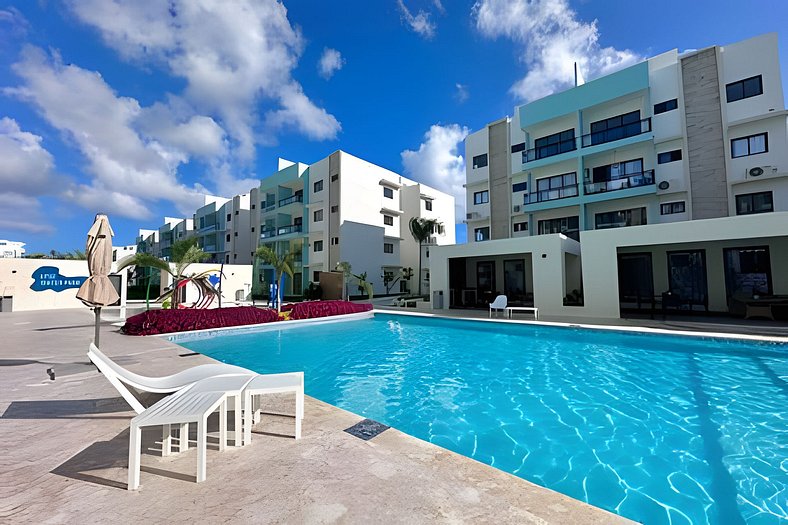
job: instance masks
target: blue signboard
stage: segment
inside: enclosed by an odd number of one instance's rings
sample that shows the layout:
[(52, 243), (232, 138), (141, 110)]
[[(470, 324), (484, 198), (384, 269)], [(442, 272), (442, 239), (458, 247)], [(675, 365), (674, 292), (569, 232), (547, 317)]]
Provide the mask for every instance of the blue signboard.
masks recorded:
[(61, 275), (57, 267), (47, 266), (43, 266), (35, 270), (32, 275), (34, 281), (30, 287), (33, 291), (41, 292), (39, 291), (52, 290), (56, 292), (60, 292), (67, 289), (74, 288), (78, 288), (87, 280), (87, 276), (69, 277)]

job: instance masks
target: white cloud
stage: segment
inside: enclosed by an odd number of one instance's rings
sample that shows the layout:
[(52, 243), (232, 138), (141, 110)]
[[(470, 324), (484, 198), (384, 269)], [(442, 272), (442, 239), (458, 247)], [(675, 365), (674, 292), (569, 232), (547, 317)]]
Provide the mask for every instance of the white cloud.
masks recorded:
[(331, 48), (324, 48), (323, 53), (319, 61), (318, 67), (318, 71), (321, 77), (328, 80), (339, 70), (344, 66), (345, 60), (339, 51)]
[[(92, 210), (100, 209), (124, 216), (142, 218), (150, 216), (146, 203), (164, 199), (172, 201), (182, 213), (191, 213), (202, 200), (198, 189), (186, 187), (177, 180), (177, 167), (189, 158), (189, 151), (180, 150), (174, 145), (143, 137), (134, 127), (146, 110), (134, 99), (117, 95), (98, 73), (82, 69), (74, 65), (63, 65), (57, 56), (51, 59), (39, 48), (27, 47), (22, 53), (21, 60), (11, 67), (22, 80), (22, 86), (4, 90), (31, 103), (48, 122), (63, 133), (67, 141), (76, 145), (87, 160), (86, 170), (93, 178), (91, 184), (75, 186), (65, 191), (65, 196)], [(162, 129), (177, 129), (177, 124)]]
[(55, 229), (51, 224), (48, 224), (46, 219), (41, 212), (41, 204), (37, 198), (12, 192), (0, 192), (0, 209), (2, 209), (0, 216), (0, 231), (7, 231), (20, 232), (30, 234), (46, 234), (53, 233)]
[(0, 120), (0, 179), (0, 191), (4, 193), (17, 193), (30, 196), (47, 194), (53, 191), (51, 187), (55, 180), (53, 159), (51, 154), (41, 146), (42, 137), (28, 132), (22, 131), (16, 121), (10, 118), (5, 117)]
[(469, 131), (467, 127), (462, 127), (457, 124), (443, 125), (435, 124), (424, 134), (424, 140), (416, 151), (408, 150), (401, 152), (401, 156), (405, 175), (455, 197), (456, 218), (460, 219), (465, 216), (465, 189), (463, 185), (466, 179), (464, 158), (459, 152)]
[(456, 83), (455, 86), (456, 91), (454, 96), (457, 101), (461, 104), (467, 101), (469, 97), (469, 93), (467, 85), (459, 84), (461, 83)]
[(522, 45), (521, 60), (526, 66), (528, 71), (524, 77), (512, 86), (511, 90), (514, 95), (526, 101), (537, 99), (573, 85), (575, 61), (587, 80), (602, 76), (640, 61), (642, 57), (630, 50), (621, 50), (611, 47), (602, 47), (599, 43), (599, 33), (596, 21), (590, 23), (578, 20), (577, 13), (570, 8), (567, 0), (479, 0), (472, 9), (477, 29), (485, 36), (492, 38), (504, 36)]
[[(292, 73), (303, 50), (304, 42), (299, 30), (291, 26), (284, 5), (276, 0), (239, 0), (231, 2), (212, 0), (171, 0), (167, 2), (156, 0), (69, 0), (69, 5), (80, 20), (97, 28), (106, 43), (128, 59), (145, 63), (152, 60), (187, 82), (183, 96), (202, 114), (218, 116), (222, 125), (237, 144), (236, 154), (250, 160), (254, 155), (258, 121), (257, 109), (261, 102), (279, 104), (296, 129), (306, 130), (309, 137), (318, 140), (335, 139), (341, 128), (339, 121), (307, 98), (298, 82), (293, 79)], [(274, 130), (264, 130), (263, 135)]]
[(170, 105), (156, 103), (148, 108), (142, 108), (136, 122), (141, 133), (148, 138), (173, 146), (182, 152), (206, 159), (225, 155), (227, 151), (227, 145), (224, 131), (211, 117), (191, 114), (190, 108), (185, 112), (180, 112), (176, 109), (179, 105), (177, 99), (171, 99)]
[(314, 105), (302, 91), (300, 85), (295, 84), (289, 89), (284, 91), (280, 100), (282, 109), (270, 112), (266, 115), (266, 126), (272, 130), (287, 129), (296, 129), (310, 138), (318, 140), (328, 137), (338, 129), (340, 125), (337, 120), (324, 109)]
[(435, 36), (436, 26), (430, 19), (430, 15), (428, 12), (421, 10), (414, 16), (402, 0), (396, 0), (401, 14), (402, 19), (413, 31), (427, 39), (431, 39)]

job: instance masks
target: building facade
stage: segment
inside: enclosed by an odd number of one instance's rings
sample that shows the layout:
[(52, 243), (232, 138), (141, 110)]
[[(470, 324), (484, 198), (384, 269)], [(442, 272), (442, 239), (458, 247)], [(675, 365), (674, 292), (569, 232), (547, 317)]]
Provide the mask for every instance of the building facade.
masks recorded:
[(469, 243), (559, 232), (577, 240), (581, 231), (788, 210), (788, 140), (776, 34), (767, 34), (734, 44), (714, 47), (679, 55), (676, 49), (605, 77), (515, 108), (514, 116), (492, 123), (466, 138), (467, 178), (467, 222)]
[(24, 245), (25, 247), (26, 243), (14, 241), (4, 240), (0, 240), (0, 258), (19, 258), (24, 256), (25, 252)]

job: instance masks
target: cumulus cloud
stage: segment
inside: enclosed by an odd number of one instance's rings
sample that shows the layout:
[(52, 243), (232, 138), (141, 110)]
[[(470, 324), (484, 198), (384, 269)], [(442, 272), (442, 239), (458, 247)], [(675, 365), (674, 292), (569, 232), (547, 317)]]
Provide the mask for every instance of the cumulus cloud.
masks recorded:
[(318, 71), (321, 77), (325, 79), (329, 79), (344, 66), (345, 60), (339, 51), (331, 48), (324, 48), (324, 49), (318, 64)]
[(263, 103), (281, 106), (268, 109), (273, 113), (284, 111), (295, 129), (306, 131), (309, 137), (316, 140), (334, 139), (342, 128), (336, 118), (312, 102), (292, 75), (303, 50), (304, 42), (299, 30), (291, 26), (284, 5), (276, 0), (240, 0), (228, 3), (211, 0), (172, 0), (165, 2), (154, 0), (68, 0), (68, 5), (80, 20), (98, 29), (104, 41), (128, 60), (158, 64), (175, 76), (185, 79), (186, 86), (183, 96), (202, 114), (218, 116), (222, 125), (237, 144), (236, 154), (245, 159), (252, 159), (257, 138), (275, 130), (257, 130), (260, 116), (256, 109)]
[[(430, 19), (430, 13), (420, 10), (414, 15), (405, 4), (403, 0), (397, 0), (397, 4), (403, 21), (409, 26), (412, 31), (427, 39), (434, 38), (436, 31), (436, 25)], [(438, 3), (442, 10), (442, 5)]]
[(22, 131), (16, 121), (10, 118), (5, 117), (0, 120), (0, 179), (0, 191), (7, 193), (15, 193), (33, 196), (49, 193), (54, 182), (54, 163), (52, 155), (41, 146), (42, 137), (29, 132)]
[(461, 83), (455, 83), (455, 92), (454, 96), (457, 101), (461, 104), (467, 101), (469, 97), (469, 93), (467, 85), (459, 84)]
[(455, 124), (443, 125), (435, 124), (424, 134), (424, 139), (417, 150), (406, 150), (400, 153), (406, 176), (454, 196), (455, 202), (456, 217), (461, 218), (465, 216), (465, 160), (459, 152), (462, 147), (463, 141), (469, 133), (469, 128)]
[(191, 213), (202, 200), (198, 189), (186, 187), (177, 180), (177, 167), (189, 158), (189, 152), (153, 139), (147, 139), (134, 128), (145, 111), (136, 99), (117, 95), (98, 73), (80, 68), (75, 65), (64, 65), (57, 56), (51, 58), (38, 48), (28, 47), (23, 50), (21, 60), (11, 67), (22, 80), (22, 85), (4, 91), (31, 103), (48, 123), (63, 133), (66, 140), (76, 146), (87, 160), (86, 170), (93, 178), (91, 184), (74, 186), (67, 190), (65, 196), (90, 209), (112, 209), (115, 214), (137, 218), (151, 217), (146, 203), (165, 199), (173, 202), (182, 213)]
[(491, 38), (506, 37), (522, 46), (520, 58), (527, 68), (527, 74), (511, 87), (511, 93), (525, 101), (537, 99), (573, 85), (575, 61), (586, 79), (592, 79), (636, 63), (643, 59), (635, 51), (600, 46), (596, 19), (590, 23), (578, 19), (577, 13), (571, 9), (567, 0), (480, 0), (474, 5), (472, 12), (476, 27), (482, 35)]

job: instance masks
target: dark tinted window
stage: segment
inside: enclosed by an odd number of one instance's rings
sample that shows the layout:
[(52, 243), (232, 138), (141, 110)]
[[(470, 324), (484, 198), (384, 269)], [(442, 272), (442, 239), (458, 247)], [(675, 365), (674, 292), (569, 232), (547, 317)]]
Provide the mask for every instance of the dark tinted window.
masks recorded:
[(488, 165), (488, 158), (487, 154), (481, 154), (483, 155), (474, 156), (473, 159), (473, 169), (485, 167)]
[(726, 85), (726, 92), (727, 102), (733, 102), (763, 94), (762, 75), (757, 76), (738, 81)]
[(513, 184), (512, 191), (515, 192), (526, 191), (527, 189), (527, 182), (520, 182), (522, 183), (517, 183)]
[(737, 215), (741, 215), (771, 212), (773, 211), (773, 197), (772, 192), (763, 192), (741, 195), (736, 195), (736, 205)]
[(674, 99), (663, 102), (654, 105), (654, 115), (663, 113), (677, 109), (677, 99)]
[(662, 164), (682, 160), (682, 150), (678, 149), (680, 150), (676, 150), (660, 153), (659, 153), (657, 158), (658, 164)]

